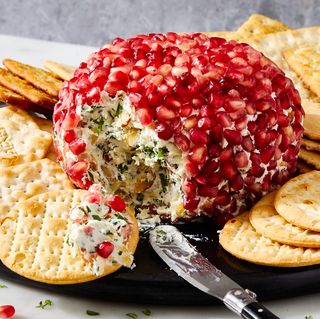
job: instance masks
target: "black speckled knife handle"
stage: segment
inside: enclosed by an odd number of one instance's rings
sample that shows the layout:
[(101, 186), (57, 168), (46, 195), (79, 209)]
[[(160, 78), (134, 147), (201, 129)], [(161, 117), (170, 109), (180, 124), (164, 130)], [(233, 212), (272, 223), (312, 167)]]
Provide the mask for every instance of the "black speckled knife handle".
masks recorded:
[(239, 287), (239, 288), (230, 289), (223, 299), (224, 304), (231, 310), (239, 316), (246, 319), (278, 319), (280, 318), (272, 313), (261, 304), (256, 301), (256, 295), (252, 292)]
[(254, 302), (247, 305), (242, 309), (241, 313), (241, 317), (247, 319), (281, 319), (266, 308), (264, 306), (257, 302)]

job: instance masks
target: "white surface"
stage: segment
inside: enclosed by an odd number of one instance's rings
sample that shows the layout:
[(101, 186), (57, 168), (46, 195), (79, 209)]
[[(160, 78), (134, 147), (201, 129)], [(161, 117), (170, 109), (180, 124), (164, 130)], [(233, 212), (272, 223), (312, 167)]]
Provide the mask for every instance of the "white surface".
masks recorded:
[[(0, 305), (11, 304), (15, 306), (16, 310), (16, 319), (38, 319), (42, 318), (51, 319), (63, 318), (70, 319), (90, 318), (86, 313), (87, 308), (101, 313), (99, 316), (93, 318), (127, 318), (126, 313), (132, 312), (138, 314), (139, 318), (166, 319), (170, 318), (175, 319), (216, 318), (227, 319), (236, 318), (232, 313), (221, 306), (203, 307), (173, 307), (149, 305), (142, 305), (115, 303), (68, 297), (64, 295), (54, 294), (43, 290), (30, 288), (7, 281), (2, 278), (0, 272), (0, 284), (5, 284), (9, 287), (0, 289)], [(0, 35), (0, 60), (8, 57), (17, 59), (21, 61), (35, 65), (41, 65), (41, 61), (48, 59), (54, 60), (69, 64), (77, 65), (81, 60), (85, 59), (94, 48), (76, 45), (64, 44), (5, 36)], [(300, 319), (304, 319), (306, 315), (313, 315), (314, 319), (320, 318), (320, 310), (319, 306), (320, 294), (317, 294), (308, 296), (271, 302), (264, 304), (281, 318)], [(44, 300), (50, 298), (53, 302), (53, 306), (43, 310), (36, 307), (40, 300)], [(149, 309), (153, 312), (151, 317), (144, 316), (141, 311), (145, 309)], [(270, 283), (270, 285), (276, 285), (276, 283)]]

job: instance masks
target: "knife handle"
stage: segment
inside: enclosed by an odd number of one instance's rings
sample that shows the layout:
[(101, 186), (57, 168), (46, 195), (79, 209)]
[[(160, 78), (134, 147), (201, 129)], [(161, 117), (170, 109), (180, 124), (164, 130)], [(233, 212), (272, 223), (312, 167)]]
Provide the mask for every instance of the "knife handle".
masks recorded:
[(261, 304), (257, 302), (253, 302), (253, 303), (248, 304), (242, 309), (241, 313), (241, 317), (245, 319), (280, 319), (280, 318), (271, 312)]
[(224, 304), (231, 310), (239, 316), (245, 319), (278, 319), (280, 318), (272, 313), (261, 304), (257, 302), (255, 294), (249, 290), (245, 290), (241, 288), (236, 288), (230, 290), (225, 296), (223, 300)]

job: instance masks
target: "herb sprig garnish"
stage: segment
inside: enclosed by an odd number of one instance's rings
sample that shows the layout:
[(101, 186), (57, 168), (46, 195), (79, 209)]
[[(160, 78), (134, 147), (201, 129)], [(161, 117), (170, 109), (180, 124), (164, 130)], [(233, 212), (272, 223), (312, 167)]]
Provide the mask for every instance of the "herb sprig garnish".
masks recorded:
[(90, 310), (86, 310), (86, 314), (89, 316), (96, 316), (100, 315), (100, 313), (95, 311)]
[(135, 313), (127, 313), (126, 316), (132, 319), (137, 319), (138, 317), (139, 316)]
[(44, 300), (46, 301), (40, 301), (38, 305), (35, 307), (38, 308), (45, 309), (45, 307), (50, 306), (54, 305), (53, 304), (53, 302), (49, 299)]
[(146, 309), (141, 312), (146, 316), (151, 316), (151, 310), (150, 309)]
[(0, 284), (0, 288), (8, 288), (6, 285), (2, 284)]

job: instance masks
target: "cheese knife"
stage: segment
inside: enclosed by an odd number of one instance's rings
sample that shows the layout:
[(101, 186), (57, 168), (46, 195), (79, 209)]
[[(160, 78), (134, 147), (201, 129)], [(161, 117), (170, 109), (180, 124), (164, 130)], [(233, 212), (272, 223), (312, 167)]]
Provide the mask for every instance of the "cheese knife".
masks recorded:
[(256, 294), (248, 290), (243, 288), (219, 270), (195, 249), (186, 238), (176, 227), (169, 225), (160, 225), (153, 229), (150, 233), (149, 239), (152, 247), (159, 256), (164, 260), (166, 264), (180, 276), (192, 285), (200, 290), (221, 300), (228, 308), (239, 316), (246, 319), (280, 319), (272, 313), (256, 300)]

